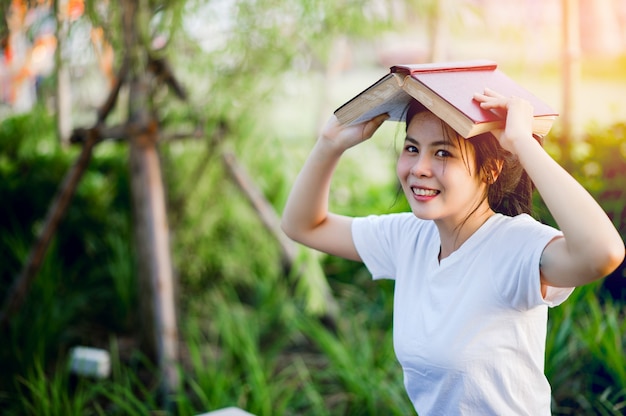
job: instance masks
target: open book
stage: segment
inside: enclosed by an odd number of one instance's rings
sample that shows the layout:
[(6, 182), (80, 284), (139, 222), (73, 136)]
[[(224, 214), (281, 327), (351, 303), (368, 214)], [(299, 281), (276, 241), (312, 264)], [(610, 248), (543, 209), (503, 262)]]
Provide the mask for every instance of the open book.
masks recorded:
[(549, 132), (558, 113), (547, 104), (514, 81), (498, 69), (495, 62), (484, 60), (458, 62), (391, 66), (389, 73), (336, 110), (335, 114), (341, 123), (353, 124), (370, 119), (380, 114), (389, 113), (390, 120), (404, 121), (409, 102), (412, 96), (449, 125), (463, 137), (468, 138), (504, 126), (504, 120), (493, 112), (484, 110), (480, 106), (473, 98), (473, 94), (477, 92), (482, 93), (486, 87), (504, 95), (521, 97), (532, 103), (534, 110), (533, 133), (543, 136)]

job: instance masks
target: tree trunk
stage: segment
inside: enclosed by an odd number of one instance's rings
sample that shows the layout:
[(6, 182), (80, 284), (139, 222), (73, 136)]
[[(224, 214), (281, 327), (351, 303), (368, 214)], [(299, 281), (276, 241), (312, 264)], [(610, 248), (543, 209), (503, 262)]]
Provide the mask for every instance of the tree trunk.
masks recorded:
[(579, 2), (580, 8), (580, 35), (581, 48), (586, 55), (600, 57), (612, 57), (619, 56), (623, 51), (623, 40), (619, 25), (619, 16), (616, 1), (612, 0), (584, 0)]
[(561, 118), (562, 128), (561, 141), (560, 145), (563, 152), (562, 164), (567, 168), (571, 167), (570, 158), (570, 143), (575, 137), (573, 122), (576, 118), (576, 110), (575, 106), (576, 96), (580, 75), (580, 62), (579, 19), (578, 0), (562, 0), (563, 32), (563, 47), (562, 72), (563, 76), (562, 93), (562, 113)]
[[(156, 358), (162, 379), (162, 390), (166, 396), (176, 391), (179, 383), (177, 370), (178, 354), (178, 338), (172, 264), (171, 259), (168, 222), (166, 212), (165, 195), (156, 143), (157, 137), (156, 127), (152, 130), (140, 132), (130, 138), (130, 155), (131, 183), (134, 217), (134, 225), (140, 293), (140, 302), (142, 322), (142, 343), (146, 352)], [(131, 97), (138, 92), (134, 82), (131, 86)]]
[(429, 62), (439, 62), (445, 60), (446, 54), (446, 31), (448, 6), (447, 5), (447, 0), (435, 0), (432, 5), (432, 9), (429, 18), (429, 23), (428, 28), (430, 45), (429, 46)]
[(124, 10), (123, 14), (126, 49), (129, 59), (129, 75), (130, 93), (129, 106), (131, 187), (135, 227), (134, 231), (137, 250), (138, 275), (140, 290), (140, 302), (143, 326), (142, 343), (146, 351), (156, 357), (162, 382), (161, 386), (166, 402), (170, 395), (178, 390), (179, 382), (177, 369), (178, 357), (178, 335), (168, 221), (166, 213), (165, 196), (157, 147), (158, 135), (158, 124), (152, 113), (150, 99), (151, 74), (147, 69), (147, 54), (140, 44), (137, 29), (140, 24), (137, 0), (125, 0), (123, 4)]
[(62, 8), (67, 6), (67, 0), (56, 1), (57, 28), (57, 37), (58, 41), (55, 56), (57, 76), (56, 91), (56, 108), (57, 134), (60, 141), (63, 145), (68, 145), (72, 129), (72, 108), (71, 83), (69, 70), (63, 61), (63, 54), (69, 31), (69, 23), (65, 14), (61, 12)]

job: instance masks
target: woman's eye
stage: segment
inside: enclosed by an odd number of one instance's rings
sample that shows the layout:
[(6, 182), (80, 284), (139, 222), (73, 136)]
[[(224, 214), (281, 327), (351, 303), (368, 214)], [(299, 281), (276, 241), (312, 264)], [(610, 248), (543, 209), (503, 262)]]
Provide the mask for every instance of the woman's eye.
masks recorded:
[(437, 157), (442, 157), (444, 158), (452, 156), (450, 155), (452, 154), (448, 151), (444, 149), (441, 149), (437, 151), (436, 154)]
[(417, 147), (413, 145), (408, 145), (404, 147), (407, 152), (413, 153), (417, 153), (418, 151)]

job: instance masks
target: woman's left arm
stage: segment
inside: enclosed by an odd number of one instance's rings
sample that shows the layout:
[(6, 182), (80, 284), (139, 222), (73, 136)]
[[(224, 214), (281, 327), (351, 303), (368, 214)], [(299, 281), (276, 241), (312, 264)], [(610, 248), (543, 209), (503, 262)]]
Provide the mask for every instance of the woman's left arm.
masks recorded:
[(570, 287), (584, 285), (607, 275), (617, 268), (624, 258), (625, 252), (624, 244), (618, 232), (604, 211), (588, 192), (571, 175), (549, 156), (541, 146), (532, 136), (533, 107), (524, 99), (504, 97), (487, 89), (484, 94), (476, 94), (475, 98), (484, 109), (506, 112), (506, 125), (504, 130), (493, 132), (505, 149), (516, 154), (538, 191), (563, 234), (563, 238), (558, 238), (549, 243), (543, 253), (540, 266), (542, 283), (557, 287)]

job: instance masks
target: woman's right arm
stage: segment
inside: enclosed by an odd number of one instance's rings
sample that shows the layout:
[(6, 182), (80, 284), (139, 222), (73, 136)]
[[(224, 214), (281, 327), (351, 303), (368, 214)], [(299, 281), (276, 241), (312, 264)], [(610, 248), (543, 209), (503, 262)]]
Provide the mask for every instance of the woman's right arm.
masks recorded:
[(381, 115), (369, 121), (352, 126), (342, 126), (333, 115), (327, 123), (294, 183), (283, 212), (281, 226), (283, 230), (291, 239), (317, 250), (330, 254), (358, 261), (360, 258), (354, 246), (351, 231), (352, 218), (328, 212), (328, 203), (331, 180), (339, 160), (344, 152), (349, 148), (370, 138), (377, 129), (389, 116)]

